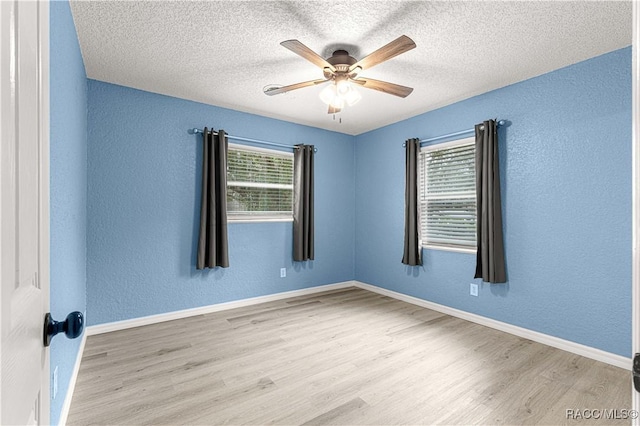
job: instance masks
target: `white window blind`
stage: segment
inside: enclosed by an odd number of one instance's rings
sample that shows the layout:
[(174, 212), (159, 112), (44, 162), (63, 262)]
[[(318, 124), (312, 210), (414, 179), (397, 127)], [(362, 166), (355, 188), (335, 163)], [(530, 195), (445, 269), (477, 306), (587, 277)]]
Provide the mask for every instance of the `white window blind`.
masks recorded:
[(230, 145), (228, 153), (227, 176), (227, 212), (229, 220), (248, 220), (291, 219), (293, 204), (293, 157), (292, 153), (235, 145)]
[(420, 189), (421, 211), (421, 227), (423, 243), (426, 247), (461, 249), (468, 250), (476, 248), (476, 203), (475, 180), (475, 142), (472, 137), (460, 140), (421, 148), (420, 159)]

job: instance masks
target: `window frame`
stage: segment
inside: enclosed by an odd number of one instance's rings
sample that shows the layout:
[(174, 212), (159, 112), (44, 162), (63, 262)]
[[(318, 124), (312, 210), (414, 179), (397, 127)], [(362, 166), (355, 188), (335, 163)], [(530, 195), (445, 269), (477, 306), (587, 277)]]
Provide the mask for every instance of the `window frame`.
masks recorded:
[[(475, 137), (471, 136), (447, 141), (445, 142), (431, 144), (420, 147), (419, 156), (419, 190), (419, 207), (422, 212), (423, 203), (429, 202), (426, 196), (426, 178), (427, 170), (422, 171), (423, 164), (422, 157), (423, 153), (467, 145), (473, 145), (475, 150)], [(423, 249), (429, 249), (456, 252), (475, 254), (477, 251), (477, 230), (476, 232), (476, 246), (474, 247), (453, 244), (435, 243), (428, 243), (426, 239), (426, 235), (422, 235), (421, 244)], [(420, 217), (420, 229), (426, 229), (426, 222), (424, 227), (423, 222), (427, 219)], [(477, 194), (476, 190), (474, 185), (474, 202), (477, 203)], [(476, 230), (477, 228), (477, 215), (476, 217)], [(422, 177), (425, 176), (424, 183)], [(423, 192), (425, 195), (423, 200)], [(477, 204), (476, 205), (477, 212)]]
[[(227, 198), (227, 223), (252, 223), (275, 222), (293, 222), (293, 178), (292, 180), (291, 188), (292, 194), (292, 204), (290, 214), (273, 214), (251, 215), (235, 215), (229, 212), (229, 203)], [(228, 146), (228, 152), (232, 152), (230, 150), (262, 153), (279, 157), (290, 157), (292, 161), (292, 177), (293, 175), (293, 152), (283, 151), (285, 150), (272, 149), (243, 144), (229, 143)], [(227, 192), (229, 189), (229, 163), (227, 163)]]

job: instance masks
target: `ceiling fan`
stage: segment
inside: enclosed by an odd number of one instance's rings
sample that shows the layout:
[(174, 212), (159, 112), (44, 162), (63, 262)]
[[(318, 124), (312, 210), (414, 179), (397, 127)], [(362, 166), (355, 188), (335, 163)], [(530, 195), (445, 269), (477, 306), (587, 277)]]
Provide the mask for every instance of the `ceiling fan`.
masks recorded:
[(313, 80), (280, 87), (269, 87), (263, 92), (270, 96), (283, 93), (302, 88), (332, 82), (320, 94), (320, 98), (329, 105), (328, 113), (333, 114), (341, 111), (345, 104), (352, 105), (359, 101), (361, 96), (355, 89), (353, 84), (404, 98), (412, 92), (413, 88), (360, 76), (360, 72), (379, 64), (416, 47), (414, 41), (405, 35), (403, 35), (358, 61), (345, 50), (336, 50), (331, 57), (325, 59), (297, 40), (288, 40), (281, 43), (281, 45), (323, 69), (324, 79)]

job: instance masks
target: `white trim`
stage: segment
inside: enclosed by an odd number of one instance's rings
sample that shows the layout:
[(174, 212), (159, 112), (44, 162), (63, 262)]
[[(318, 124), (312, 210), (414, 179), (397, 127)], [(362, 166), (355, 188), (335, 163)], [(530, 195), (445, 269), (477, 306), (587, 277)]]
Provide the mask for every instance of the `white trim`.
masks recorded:
[(76, 383), (85, 346), (88, 333), (85, 331), (82, 336), (80, 346), (76, 358), (73, 371), (70, 379), (67, 391), (63, 405), (61, 411), (59, 419), (59, 426), (66, 426), (67, 419), (69, 414)]
[(184, 318), (192, 316), (205, 314), (243, 307), (268, 302), (289, 298), (313, 294), (326, 291), (351, 287), (356, 287), (354, 280), (343, 282), (272, 294), (210, 305), (182, 310), (119, 321), (95, 325), (87, 327), (85, 334), (89, 336), (120, 330)]
[(87, 327), (83, 336), (74, 369), (60, 417), (60, 425), (64, 426), (68, 417), (80, 365), (87, 337), (94, 335), (198, 315), (216, 312), (294, 297), (308, 295), (326, 291), (352, 287), (356, 287), (415, 305), (436, 311), (508, 333), (592, 359), (610, 364), (625, 369), (631, 369), (631, 359), (595, 348), (566, 340), (492, 319), (386, 289), (358, 281), (353, 280), (338, 283), (250, 298), (150, 316), (96, 325)]
[(524, 328), (439, 304), (372, 285), (364, 283), (358, 281), (354, 281), (354, 286), (370, 291), (412, 304), (433, 310), (505, 332), (550, 346), (625, 369), (631, 370), (631, 359), (595, 348)]
[(346, 281), (338, 283), (319, 286), (227, 302), (143, 317), (91, 326), (87, 327), (85, 335), (89, 336), (167, 321), (232, 309), (289, 298), (313, 294), (326, 291), (352, 287), (356, 287), (459, 318), (508, 333), (589, 358), (629, 370), (631, 369), (631, 359), (595, 348), (489, 318), (397, 292), (357, 281)]
[[(43, 312), (49, 312), (50, 308), (50, 6), (49, 2), (40, 0), (38, 4), (38, 80), (39, 92), (38, 107), (39, 113), (38, 122), (40, 163), (39, 168), (39, 186), (40, 190), (39, 201), (40, 210), (39, 215), (39, 238), (40, 264), (38, 268), (40, 284), (43, 294)], [(41, 390), (39, 423), (44, 424), (50, 424), (51, 398), (50, 352), (48, 348), (44, 348), (43, 366), (41, 374)]]
[[(640, 114), (640, 54), (638, 50), (640, 46), (640, 5), (634, 0), (632, 12), (633, 29), (632, 44), (632, 355), (640, 352), (640, 124), (638, 120), (638, 114)], [(640, 393), (636, 392), (632, 382), (631, 386), (632, 398), (632, 407), (637, 413), (640, 408)], [(637, 417), (631, 420), (633, 425), (640, 426), (640, 421)]]

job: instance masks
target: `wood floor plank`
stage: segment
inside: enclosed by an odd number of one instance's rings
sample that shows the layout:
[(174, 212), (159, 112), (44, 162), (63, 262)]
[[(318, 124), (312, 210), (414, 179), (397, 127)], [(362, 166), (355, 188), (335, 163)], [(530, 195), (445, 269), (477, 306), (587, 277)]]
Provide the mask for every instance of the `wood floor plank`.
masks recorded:
[(321, 415), (303, 423), (306, 426), (311, 426), (331, 424), (344, 424), (345, 417), (352, 414), (355, 411), (359, 410), (367, 405), (361, 398), (357, 397), (326, 412)]
[[(278, 424), (326, 424), (359, 425), (390, 424), (575, 424), (576, 420), (567, 417), (567, 410), (606, 408), (621, 410), (630, 409), (630, 372), (447, 315), (360, 289), (349, 288), (270, 302), (93, 336), (87, 340), (68, 420), (68, 425), (155, 424)], [(615, 419), (597, 424), (629, 424), (628, 420)]]

